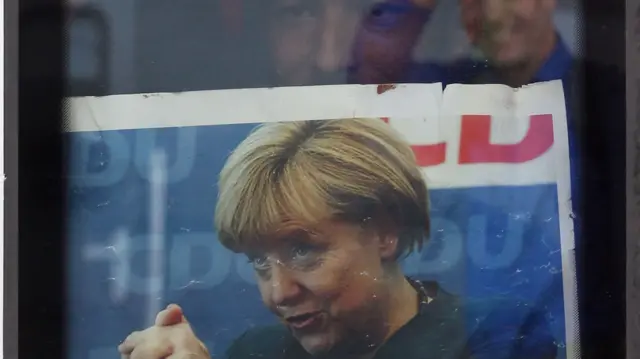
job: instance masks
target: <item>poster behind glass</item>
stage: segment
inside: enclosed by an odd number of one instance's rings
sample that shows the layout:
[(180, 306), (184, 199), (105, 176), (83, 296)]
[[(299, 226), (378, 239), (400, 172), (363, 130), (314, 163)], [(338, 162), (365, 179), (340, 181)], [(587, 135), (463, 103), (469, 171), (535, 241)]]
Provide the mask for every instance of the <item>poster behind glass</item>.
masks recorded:
[[(424, 170), (430, 197), (431, 238), (426, 247), (402, 260), (403, 273), (416, 280), (437, 282), (442, 290), (469, 301), (500, 297), (517, 306), (536, 308), (534, 335), (553, 343), (555, 358), (577, 353), (572, 247), (567, 230), (577, 217), (568, 198), (560, 196), (556, 177), (530, 180), (518, 161), (539, 165), (536, 155), (502, 158), (476, 151), (470, 154), (471, 170), (460, 175), (453, 169), (447, 172), (445, 162), (460, 157), (461, 139), (441, 142), (462, 134), (439, 124), (445, 102), (437, 100), (451, 83), (502, 83), (517, 87), (533, 82), (560, 80), (565, 92), (567, 136), (554, 139), (554, 145), (567, 139), (568, 155), (574, 163), (570, 103), (571, 67), (578, 54), (577, 6), (569, 2), (531, 1), (528, 9), (497, 1), (476, 2), (372, 1), (348, 3), (315, 1), (233, 2), (219, 0), (186, 6), (167, 1), (138, 1), (128, 7), (96, 3), (105, 13), (112, 15), (110, 58), (108, 94), (142, 93), (131, 97), (84, 98), (74, 124), (90, 124), (88, 128), (70, 126), (66, 138), (72, 147), (69, 204), (70, 238), (70, 357), (104, 358), (118, 356), (117, 347), (130, 332), (152, 325), (156, 314), (170, 303), (180, 303), (194, 328), (215, 358), (223, 355), (233, 340), (248, 329), (278, 322), (263, 304), (252, 264), (242, 255), (233, 253), (219, 243), (213, 218), (218, 193), (218, 174), (231, 151), (253, 130), (255, 122), (311, 119), (354, 117), (356, 109), (369, 106), (363, 117), (385, 118), (413, 144), (429, 144), (426, 156), (416, 152), (419, 167), (436, 169), (435, 179)], [(201, 90), (365, 83), (437, 83), (436, 90), (398, 91), (405, 96), (386, 102), (377, 98), (393, 87), (352, 87), (347, 90), (289, 88), (270, 97), (261, 90), (243, 93), (243, 99), (234, 102), (240, 117), (229, 103), (217, 108), (193, 106), (228, 95)], [(508, 128), (506, 139), (489, 132), (488, 142), (507, 148), (518, 143), (544, 148), (544, 141), (529, 138), (526, 125)], [(552, 113), (559, 109), (540, 99), (533, 110), (518, 113), (518, 103), (504, 112), (491, 106), (471, 113), (506, 118)], [(547, 61), (529, 62), (521, 60), (535, 57), (530, 41), (547, 44)], [(494, 343), (517, 342), (517, 334), (493, 332)], [(157, 92), (182, 92), (190, 106)], [(165, 163), (166, 171), (155, 171), (153, 163)], [(312, 106), (302, 116), (298, 111), (302, 106)], [(486, 166), (472, 164), (474, 160), (490, 162)], [(314, 94), (317, 105), (304, 96)]]

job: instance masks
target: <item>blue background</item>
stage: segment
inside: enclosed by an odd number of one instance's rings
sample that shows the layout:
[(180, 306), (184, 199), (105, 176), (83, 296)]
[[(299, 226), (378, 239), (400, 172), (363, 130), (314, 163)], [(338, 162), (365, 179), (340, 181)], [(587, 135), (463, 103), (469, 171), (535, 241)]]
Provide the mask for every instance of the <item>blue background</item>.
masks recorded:
[[(154, 148), (163, 149), (167, 154), (168, 178), (166, 206), (164, 290), (160, 299), (163, 305), (174, 302), (182, 305), (197, 334), (208, 346), (214, 355), (222, 353), (231, 340), (251, 326), (274, 322), (273, 318), (262, 306), (250, 266), (242, 256), (231, 253), (218, 244), (213, 228), (213, 213), (217, 192), (217, 176), (227, 156), (255, 125), (222, 125), (200, 127), (71, 133), (66, 135), (70, 151), (69, 194), (69, 341), (70, 357), (74, 359), (105, 359), (118, 357), (116, 346), (129, 332), (146, 327), (149, 243), (149, 156)], [(431, 242), (424, 250), (405, 259), (403, 263), (406, 273), (420, 279), (436, 279), (447, 290), (459, 295), (477, 297), (505, 295), (523, 303), (542, 307), (560, 348), (564, 349), (564, 324), (562, 294), (562, 273), (556, 185), (536, 185), (440, 189), (431, 190), (433, 231)], [(127, 233), (128, 250), (123, 249), (117, 235), (119, 230)]]

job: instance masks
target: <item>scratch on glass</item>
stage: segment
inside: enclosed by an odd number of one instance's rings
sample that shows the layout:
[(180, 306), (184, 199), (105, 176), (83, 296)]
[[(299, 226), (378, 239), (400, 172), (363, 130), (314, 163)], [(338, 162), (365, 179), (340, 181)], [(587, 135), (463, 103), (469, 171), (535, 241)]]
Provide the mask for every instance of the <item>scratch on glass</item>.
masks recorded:
[(167, 174), (166, 173), (166, 155), (164, 151), (160, 150), (154, 150), (151, 155), (149, 164), (151, 176), (150, 177), (150, 215), (149, 220), (150, 230), (149, 243), (150, 247), (149, 270), (150, 279), (148, 283), (149, 287), (149, 291), (147, 299), (147, 325), (154, 325), (156, 315), (162, 308), (162, 297), (164, 290), (164, 240), (166, 193)]

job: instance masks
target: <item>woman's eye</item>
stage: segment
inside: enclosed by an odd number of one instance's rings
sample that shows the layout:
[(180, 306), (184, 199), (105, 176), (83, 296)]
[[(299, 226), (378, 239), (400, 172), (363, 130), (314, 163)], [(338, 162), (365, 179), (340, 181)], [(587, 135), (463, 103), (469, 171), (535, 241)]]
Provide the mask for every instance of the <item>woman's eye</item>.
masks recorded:
[(297, 257), (304, 257), (310, 254), (311, 250), (312, 249), (306, 246), (297, 246), (293, 248), (292, 253), (294, 258)]
[(375, 18), (379, 18), (383, 16), (386, 12), (384, 7), (380, 4), (375, 4), (377, 5), (373, 5), (370, 12), (370, 15)]
[(249, 262), (252, 264), (254, 268), (258, 269), (262, 269), (266, 268), (267, 264), (267, 258), (265, 257), (251, 257), (250, 259), (249, 257)]
[(368, 16), (368, 25), (381, 28), (389, 28), (393, 27), (399, 23), (402, 17), (411, 11), (411, 5), (396, 4), (384, 2), (371, 5)]
[(286, 20), (296, 20), (312, 18), (314, 14), (312, 9), (309, 6), (300, 4), (295, 4), (297, 5), (292, 5), (284, 6), (279, 9), (279, 13), (281, 17), (282, 17)]

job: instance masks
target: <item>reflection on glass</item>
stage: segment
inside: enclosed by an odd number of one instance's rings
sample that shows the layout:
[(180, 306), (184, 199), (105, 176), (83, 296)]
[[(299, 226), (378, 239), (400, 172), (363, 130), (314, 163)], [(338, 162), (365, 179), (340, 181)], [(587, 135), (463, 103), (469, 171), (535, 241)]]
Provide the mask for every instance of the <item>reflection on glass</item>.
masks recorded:
[[(461, 349), (490, 353), (492, 359), (518, 357), (542, 359), (566, 356), (561, 250), (556, 220), (558, 213), (555, 187), (546, 183), (506, 190), (498, 185), (448, 190), (430, 188), (431, 208), (427, 216), (425, 180), (410, 166), (385, 170), (385, 156), (394, 151), (406, 156), (406, 143), (390, 141), (385, 129), (358, 150), (346, 148), (355, 128), (369, 128), (368, 122), (330, 121), (316, 127), (303, 123), (265, 126), (252, 137), (256, 141), (271, 141), (272, 151), (261, 153), (243, 141), (255, 125), (193, 127), (180, 125), (194, 112), (158, 114), (172, 118), (173, 128), (146, 128), (141, 108), (123, 106), (102, 108), (114, 117), (131, 119), (123, 129), (70, 133), (72, 173), (70, 182), (71, 262), (70, 266), (71, 302), (79, 314), (70, 314), (71, 358), (107, 359), (118, 356), (117, 347), (129, 333), (152, 325), (156, 321), (186, 328), (182, 314), (196, 330), (189, 347), (201, 354), (200, 341), (217, 358), (231, 345), (232, 359), (260, 352), (278, 356), (284, 347), (293, 358), (323, 352), (364, 354), (382, 347), (378, 358), (425, 348), (407, 345), (429, 332), (429, 352), (466, 354)], [(577, 41), (564, 21), (574, 21), (573, 6), (550, 0), (461, 0), (455, 3), (431, 0), (250, 0), (231, 2), (222, 0), (185, 4), (169, 0), (140, 0), (126, 8), (136, 20), (133, 46), (109, 56), (136, 65), (133, 87), (150, 93), (231, 88), (302, 86), (337, 84), (443, 83), (523, 85), (561, 79), (565, 92), (574, 206), (579, 207), (577, 160), (580, 154), (575, 129), (574, 69)], [(69, 75), (74, 82), (72, 95), (101, 95), (121, 92), (106, 61), (108, 38), (117, 32), (81, 15), (69, 24)], [(388, 224), (401, 215), (411, 217), (425, 233), (431, 223), (430, 244), (396, 263), (395, 253), (401, 239), (381, 241), (396, 229)], [(156, 182), (149, 164), (158, 148), (165, 150), (163, 175)], [(277, 330), (239, 335), (253, 326), (268, 328), (279, 321), (287, 323), (292, 332)], [(302, 148), (318, 156), (292, 163), (285, 157)], [(245, 152), (280, 162), (253, 168)], [(468, 318), (477, 319), (483, 338), (468, 338)], [(122, 16), (113, 3), (98, 12), (103, 20)], [(432, 321), (420, 319), (423, 314), (445, 316), (440, 329), (431, 331)], [(210, 212), (217, 200), (220, 208), (245, 208), (218, 213), (215, 230)], [(393, 190), (413, 192), (375, 202), (371, 199)], [(416, 125), (403, 133), (445, 131)], [(328, 140), (314, 149), (302, 146), (310, 138)], [(277, 235), (263, 229), (279, 222), (287, 223)], [(349, 170), (342, 188), (336, 185), (342, 166)], [(234, 153), (218, 185), (218, 174), (232, 149)], [(573, 222), (579, 237), (581, 214), (575, 210)], [(136, 346), (134, 337), (120, 349), (130, 353)], [(362, 232), (381, 242), (354, 240)], [(234, 246), (239, 239), (254, 243), (248, 248)], [(356, 161), (370, 158), (368, 173)], [(261, 169), (260, 181), (246, 184)], [(288, 182), (284, 174), (302, 176)], [(473, 313), (456, 318), (456, 310)], [(517, 331), (495, 329), (504, 324)], [(382, 204), (387, 214), (373, 211)], [(243, 256), (230, 254), (229, 248), (242, 252)], [(401, 155), (394, 161), (407, 164)], [(165, 309), (170, 302), (181, 305)], [(144, 98), (154, 102), (154, 93)]]
[(68, 82), (67, 95), (101, 95), (107, 93), (109, 80), (108, 55), (108, 30), (103, 13), (93, 8), (85, 6), (69, 9), (67, 16), (67, 30), (65, 39), (67, 43), (65, 61)]

